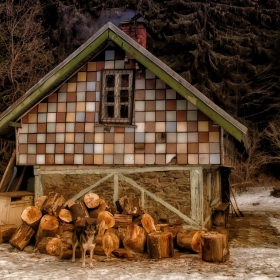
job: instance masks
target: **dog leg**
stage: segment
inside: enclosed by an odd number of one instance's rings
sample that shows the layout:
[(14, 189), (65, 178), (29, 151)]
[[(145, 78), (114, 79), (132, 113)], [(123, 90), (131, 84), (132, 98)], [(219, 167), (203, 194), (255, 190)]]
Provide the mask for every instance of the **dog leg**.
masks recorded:
[(93, 268), (93, 254), (94, 248), (91, 248), (90, 251), (90, 268)]
[(86, 251), (83, 247), (83, 245), (81, 249), (82, 249), (82, 268), (85, 268), (86, 267), (85, 263), (86, 255)]
[(78, 244), (78, 241), (76, 241), (72, 247), (73, 252), (72, 253), (72, 262), (75, 262), (75, 254), (76, 248)]

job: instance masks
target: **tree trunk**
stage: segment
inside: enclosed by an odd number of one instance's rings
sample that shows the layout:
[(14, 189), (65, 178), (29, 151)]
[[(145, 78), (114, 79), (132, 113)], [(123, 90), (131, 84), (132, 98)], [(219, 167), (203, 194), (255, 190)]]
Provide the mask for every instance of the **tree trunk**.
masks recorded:
[(154, 219), (148, 214), (143, 214), (142, 216), (141, 223), (143, 227), (146, 231), (148, 234), (152, 232), (156, 231), (155, 225), (154, 223)]
[(169, 258), (173, 257), (174, 253), (174, 249), (173, 242), (172, 234), (168, 232), (153, 232), (149, 234), (148, 233), (147, 242), (147, 248), (149, 257), (152, 258), (158, 259), (165, 258)]
[(60, 193), (50, 192), (47, 197), (42, 207), (42, 211), (48, 213), (49, 215), (53, 215), (57, 217), (65, 201), (65, 199)]
[(91, 209), (95, 208), (99, 206), (100, 200), (99, 195), (98, 195), (94, 193), (89, 193), (84, 196), (84, 202), (87, 208)]
[(117, 228), (120, 226), (126, 226), (132, 223), (132, 215), (120, 214), (114, 214), (114, 217), (115, 223), (114, 227)]
[(143, 228), (133, 224), (132, 224), (128, 226), (127, 227), (124, 239), (123, 240), (123, 244), (125, 248), (129, 251), (133, 253), (140, 253), (144, 252), (145, 248), (147, 235), (145, 230)]
[(26, 224), (22, 224), (17, 230), (12, 237), (9, 242), (12, 246), (20, 250), (22, 250), (27, 246), (35, 232), (31, 227)]
[(46, 246), (46, 250), (47, 254), (51, 255), (52, 256), (59, 256), (61, 252), (62, 248), (62, 242), (60, 238), (57, 238), (55, 237), (50, 240), (49, 241)]
[(4, 242), (8, 242), (14, 234), (16, 232), (17, 228), (18, 227), (14, 224), (8, 224), (4, 225), (0, 225), (0, 243)]
[(38, 251), (42, 254), (47, 254), (46, 247), (48, 243), (52, 238), (53, 240), (53, 237), (43, 237), (40, 241), (37, 246)]
[(85, 218), (89, 218), (89, 215), (86, 207), (84, 203), (85, 202), (80, 201), (72, 205), (71, 206), (69, 209), (72, 215), (73, 221), (75, 226), (84, 226), (82, 223), (84, 222)]
[(115, 221), (113, 216), (110, 212), (106, 211), (101, 211), (103, 212), (100, 212), (97, 218), (100, 220), (104, 220), (106, 225), (105, 228), (107, 229), (113, 227), (115, 225)]
[(28, 225), (36, 231), (37, 231), (40, 221), (40, 220), (42, 217), (42, 213), (40, 209), (36, 206), (29, 206), (25, 209), (24, 209), (21, 215), (21, 217), (22, 221)]
[(71, 223), (73, 220), (72, 215), (70, 211), (66, 209), (61, 209), (58, 215), (59, 219), (64, 222), (67, 223)]
[(54, 216), (48, 215), (44, 215), (41, 220), (39, 226), (36, 236), (36, 242), (35, 246), (37, 247), (37, 245), (43, 237), (54, 237), (57, 232), (59, 225), (59, 223), (56, 217)]
[(41, 196), (39, 197), (38, 197), (35, 203), (35, 207), (36, 206), (41, 210), (42, 210), (42, 206), (43, 206), (47, 198), (47, 196)]
[(180, 249), (186, 249), (197, 253), (201, 252), (201, 235), (204, 234), (204, 231), (202, 231), (191, 229), (183, 229), (178, 232), (176, 241), (179, 248)]
[(228, 240), (227, 235), (216, 232), (209, 232), (201, 235), (202, 251), (202, 260), (208, 262), (224, 262), (228, 260), (229, 258), (229, 251)]

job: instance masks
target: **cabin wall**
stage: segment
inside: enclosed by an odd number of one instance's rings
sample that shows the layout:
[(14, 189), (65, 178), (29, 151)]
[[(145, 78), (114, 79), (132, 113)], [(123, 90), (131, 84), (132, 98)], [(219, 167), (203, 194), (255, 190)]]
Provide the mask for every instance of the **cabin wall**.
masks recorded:
[[(215, 125), (209, 118), (158, 78), (150, 71), (146, 69), (141, 65), (136, 66), (136, 61), (127, 56), (127, 62), (123, 51), (111, 48), (102, 53), (83, 67), (55, 92), (50, 95), (43, 100), (21, 118), (22, 127), (17, 129), (17, 165), (138, 165), (164, 165), (168, 164), (187, 165), (209, 164), (216, 165), (221, 164), (220, 139), (220, 127)], [(101, 92), (102, 69), (134, 69), (134, 96), (132, 120), (131, 124), (100, 124)]]

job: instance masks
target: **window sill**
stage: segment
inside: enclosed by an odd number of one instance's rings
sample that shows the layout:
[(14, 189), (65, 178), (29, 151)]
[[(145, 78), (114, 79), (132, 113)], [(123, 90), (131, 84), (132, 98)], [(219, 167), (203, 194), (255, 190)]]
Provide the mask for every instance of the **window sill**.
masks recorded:
[(126, 127), (137, 128), (137, 125), (128, 124), (122, 123), (107, 123), (109, 124), (103, 123), (95, 123), (95, 126), (98, 127)]

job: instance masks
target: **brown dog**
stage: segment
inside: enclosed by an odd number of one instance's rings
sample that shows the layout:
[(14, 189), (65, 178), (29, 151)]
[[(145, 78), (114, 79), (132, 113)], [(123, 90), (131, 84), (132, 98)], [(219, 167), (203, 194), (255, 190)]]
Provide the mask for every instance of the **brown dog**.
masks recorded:
[(93, 254), (96, 243), (97, 227), (96, 221), (95, 221), (91, 224), (89, 224), (86, 220), (86, 225), (77, 227), (76, 228), (73, 234), (72, 243), (73, 252), (72, 257), (72, 262), (75, 262), (75, 251), (78, 244), (82, 252), (82, 266), (84, 269), (85, 265), (85, 261), (86, 253), (89, 249), (90, 253), (90, 267), (93, 268), (93, 262), (92, 264), (93, 258)]

